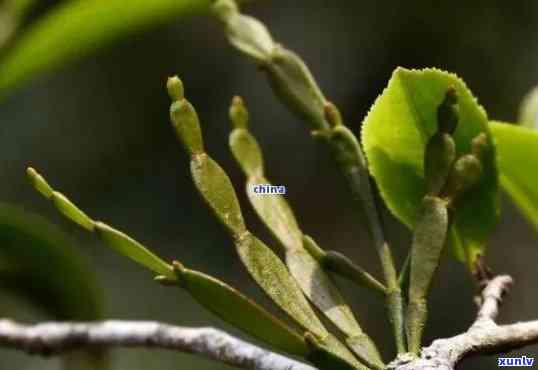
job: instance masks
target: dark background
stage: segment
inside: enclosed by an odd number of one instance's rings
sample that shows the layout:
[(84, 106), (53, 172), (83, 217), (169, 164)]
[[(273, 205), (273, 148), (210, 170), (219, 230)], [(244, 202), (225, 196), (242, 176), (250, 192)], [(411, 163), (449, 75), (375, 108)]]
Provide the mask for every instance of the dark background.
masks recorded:
[[(180, 325), (229, 327), (199, 307), (185, 292), (156, 285), (149, 274), (126, 259), (116, 255), (93, 237), (63, 219), (26, 182), (24, 171), (29, 163), (42, 171), (50, 181), (92, 215), (120, 228), (154, 249), (160, 256), (181, 260), (185, 265), (215, 275), (270, 306), (240, 264), (228, 237), (204, 207), (191, 182), (187, 158), (177, 142), (168, 120), (168, 99), (164, 86), (167, 75), (178, 74), (184, 79), (188, 96), (199, 112), (209, 153), (227, 170), (240, 193), (244, 180), (227, 147), (229, 101), (235, 93), (243, 96), (251, 112), (252, 128), (265, 152), (268, 178), (288, 188), (287, 198), (295, 210), (303, 230), (316, 238), (323, 247), (342, 251), (380, 277), (375, 253), (350, 207), (347, 189), (323, 145), (311, 140), (306, 127), (279, 104), (256, 68), (228, 46), (217, 23), (206, 14), (137, 33), (59, 72), (38, 78), (0, 104), (0, 200), (22, 205), (56, 222), (77, 241), (80, 249), (87, 254), (106, 292), (106, 317), (122, 319), (161, 320)], [(246, 7), (246, 11), (261, 18), (270, 28), (275, 38), (304, 57), (327, 96), (341, 107), (348, 125), (357, 133), (365, 113), (386, 84), (394, 67), (437, 67), (457, 73), (466, 82), (493, 118), (515, 122), (519, 101), (538, 80), (538, 1), (443, 1), (372, 2), (316, 1), (261, 1)], [(517, 285), (502, 311), (502, 323), (536, 318), (538, 299), (536, 292), (537, 234), (503, 195), (503, 219), (491, 238), (487, 260), (496, 272), (513, 274)], [(435, 285), (426, 340), (458, 333), (467, 328), (474, 316), (473, 286), (464, 266), (447, 257)], [(113, 369), (226, 369), (224, 365), (187, 355), (151, 350), (118, 350), (113, 352)], [(339, 281), (363, 326), (378, 342), (387, 359), (393, 357), (393, 345), (382, 303), (367, 291)], [(57, 369), (59, 360), (44, 360), (9, 351), (0, 351), (0, 369)], [(8, 316), (31, 321), (42, 319), (43, 315), (22, 302), (3, 296), (0, 306)], [(386, 214), (390, 239), (399, 262), (405, 254), (411, 234)], [(240, 194), (249, 227), (270, 245), (275, 245)], [(463, 363), (460, 369), (490, 369), (496, 366), (496, 357), (471, 359)], [(33, 16), (39, 15), (55, 2), (43, 2)], [(538, 346), (519, 351), (528, 356), (537, 356)]]

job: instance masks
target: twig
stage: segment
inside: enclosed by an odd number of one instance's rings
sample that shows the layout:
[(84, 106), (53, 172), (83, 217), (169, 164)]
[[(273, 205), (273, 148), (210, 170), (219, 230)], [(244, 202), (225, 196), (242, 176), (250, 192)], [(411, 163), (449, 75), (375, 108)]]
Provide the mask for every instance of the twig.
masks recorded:
[(266, 350), (231, 336), (221, 331), (210, 328), (185, 328), (154, 322), (109, 321), (91, 323), (69, 323), (53, 322), (34, 325), (24, 325), (5, 319), (0, 321), (0, 346), (24, 351), (30, 354), (35, 354), (44, 356), (55, 355), (79, 348), (98, 347), (147, 347), (167, 349), (183, 352), (198, 354), (239, 368), (255, 370), (315, 370), (315, 368), (278, 354)]
[(481, 293), (481, 303), (476, 320), (467, 332), (448, 338), (435, 340), (430, 346), (423, 349), (419, 358), (407, 355), (400, 356), (388, 366), (388, 370), (453, 370), (458, 363), (465, 358), (473, 355), (499, 353), (533, 344), (538, 343), (538, 320), (508, 325), (499, 326), (495, 322), (503, 296), (508, 290), (513, 282), (511, 277), (505, 275), (493, 278), (486, 283)]

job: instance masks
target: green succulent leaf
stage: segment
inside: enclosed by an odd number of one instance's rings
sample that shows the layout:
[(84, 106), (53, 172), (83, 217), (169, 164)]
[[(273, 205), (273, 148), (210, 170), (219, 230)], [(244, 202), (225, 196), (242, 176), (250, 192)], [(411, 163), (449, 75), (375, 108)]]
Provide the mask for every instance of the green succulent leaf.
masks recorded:
[(297, 284), (288, 271), (284, 264), (271, 249), (258, 239), (248, 232), (244, 237), (237, 241), (237, 246), (238, 252), (243, 262), (250, 273), (269, 296), (304, 328), (310, 331), (319, 337), (324, 338), (328, 333), (311, 308)]
[(174, 277), (171, 266), (162, 260), (142, 245), (125, 234), (101, 222), (93, 220), (62, 194), (54, 190), (38, 172), (31, 168), (28, 168), (27, 173), (29, 179), (32, 184), (41, 194), (50, 199), (59, 211), (74, 222), (78, 224), (89, 231), (94, 231), (113, 249), (117, 252), (129, 258), (157, 274), (169, 277)]
[(194, 183), (206, 202), (220, 222), (234, 235), (240, 234), (246, 230), (238, 200), (232, 184), (229, 178), (223, 169), (210, 157), (206, 153), (194, 156), (191, 161), (191, 173), (193, 177)]
[(458, 258), (466, 261), (471, 269), (477, 256), (482, 254), (488, 237), (499, 217), (498, 180), (494, 145), (490, 133), (486, 114), (461, 79), (453, 74), (434, 69), (412, 70), (397, 68), (393, 74), (388, 86), (376, 101), (364, 121), (362, 132), (362, 140), (369, 164), (370, 171), (376, 181), (382, 196), (392, 213), (407, 226), (414, 227), (417, 221), (422, 198), (426, 193), (423, 158), (426, 144), (429, 139), (437, 130), (437, 110), (448, 88), (453, 87), (457, 90), (459, 109), (459, 123), (454, 135), (457, 156), (471, 152), (473, 138), (483, 132), (486, 136), (486, 145), (482, 153), (483, 173), (478, 183), (454, 204), (455, 209), (453, 225), (450, 234), (450, 241)]
[(298, 356), (305, 356), (309, 353), (309, 349), (304, 339), (279, 320), (255, 303), (230, 286), (215, 278), (199, 272), (184, 268), (176, 263), (175, 268), (180, 286), (186, 290), (204, 307), (224, 320), (251, 335), (279, 349)]
[(208, 10), (211, 4), (211, 0), (132, 0), (127, 3), (122, 0), (74, 0), (62, 2), (33, 24), (15, 41), (0, 61), (0, 96), (5, 95), (8, 90), (17, 86), (40, 73), (56, 69), (86, 56), (123, 36), (147, 27), (169, 21), (177, 17)]
[[(0, 260), (3, 264), (0, 268), (0, 290), (19, 296), (56, 319), (89, 321), (102, 319), (102, 292), (95, 275), (89, 268), (85, 259), (74, 247), (72, 242), (58, 227), (39, 216), (16, 206), (2, 203), (0, 207)], [(92, 363), (95, 368), (105, 368), (103, 353), (94, 352), (86, 354), (74, 354), (64, 359), (69, 362), (71, 369), (83, 368), (84, 363)]]
[(538, 163), (538, 131), (527, 128), (499, 122), (490, 122), (490, 128), (497, 144), (498, 158), (501, 185), (508, 193), (524, 214), (533, 224), (538, 229), (538, 173), (529, 170), (528, 164), (534, 164)]
[[(259, 184), (271, 184), (264, 176), (263, 169), (263, 156), (260, 148), (256, 140), (247, 129), (246, 119), (242, 119), (240, 125), (237, 124), (237, 116), (232, 112), (247, 111), (241, 100), (234, 99), (230, 110), (232, 123), (236, 127), (230, 135), (229, 144), (234, 156), (246, 175), (246, 191), (251, 204), (260, 218), (284, 248), (286, 264), (291, 274), (310, 301), (341, 330), (347, 335), (346, 342), (362, 360), (369, 364), (373, 364), (375, 368), (384, 368), (383, 363), (375, 346), (368, 336), (363, 333), (350, 308), (345, 302), (339, 291), (323, 267), (320, 261), (303, 246), (303, 236), (293, 212), (283, 195), (260, 195), (253, 192), (253, 187)], [(244, 112), (241, 117), (249, 116)]]

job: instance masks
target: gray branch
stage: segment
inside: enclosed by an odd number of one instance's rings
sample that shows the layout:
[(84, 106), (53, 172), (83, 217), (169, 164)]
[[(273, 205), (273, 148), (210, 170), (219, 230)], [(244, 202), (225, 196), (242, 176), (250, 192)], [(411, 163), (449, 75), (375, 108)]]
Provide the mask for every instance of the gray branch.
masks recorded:
[[(154, 322), (109, 321), (93, 323), (67, 323), (53, 322), (34, 325), (24, 325), (6, 319), (0, 321), (0, 347), (10, 348), (44, 356), (60, 354), (76, 349), (92, 347), (147, 347), (167, 349), (201, 355), (239, 368), (257, 370), (316, 370), (315, 368), (243, 341), (218, 330), (210, 328), (185, 328)], [(454, 370), (457, 363), (468, 356), (480, 354), (498, 353), (532, 344), (538, 343), (538, 320), (534, 321), (499, 326), (494, 321), (498, 314), (503, 295), (513, 283), (509, 276), (500, 276), (491, 280), (482, 291), (477, 319), (467, 332), (448, 338), (435, 340), (429, 347), (423, 348), (419, 359), (409, 354), (401, 355), (388, 366), (388, 370)]]
[(257, 370), (316, 370), (310, 366), (281, 355), (271, 352), (212, 328), (185, 328), (153, 322), (108, 321), (92, 323), (63, 323), (53, 322), (34, 325), (22, 325), (10, 320), (0, 320), (0, 346), (24, 351), (28, 353), (46, 356), (59, 354), (79, 348), (98, 347), (150, 347), (167, 349), (201, 355), (239, 368)]
[(420, 358), (416, 358), (407, 354), (400, 356), (388, 366), (390, 370), (453, 370), (462, 359), (473, 355), (498, 353), (532, 344), (538, 343), (538, 320), (529, 322), (498, 326), (495, 322), (503, 296), (508, 290), (513, 282), (511, 277), (505, 275), (496, 277), (488, 282), (482, 291), (480, 299), (480, 305), (476, 320), (467, 332), (448, 338), (436, 340), (428, 347), (423, 348)]

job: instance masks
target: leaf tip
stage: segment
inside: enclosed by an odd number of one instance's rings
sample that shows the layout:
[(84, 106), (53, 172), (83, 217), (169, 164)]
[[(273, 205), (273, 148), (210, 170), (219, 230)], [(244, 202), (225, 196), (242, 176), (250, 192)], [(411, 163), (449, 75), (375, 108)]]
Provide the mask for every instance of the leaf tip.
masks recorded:
[(53, 189), (43, 177), (32, 167), (28, 167), (26, 171), (27, 176), (31, 183), (37, 191), (47, 198), (51, 198), (53, 194)]
[(184, 99), (184, 86), (181, 80), (178, 76), (172, 76), (174, 77), (169, 77), (166, 84), (168, 93), (172, 101), (178, 101)]
[(231, 121), (234, 128), (239, 129), (248, 129), (249, 113), (243, 100), (240, 96), (233, 96), (229, 111), (229, 116)]

